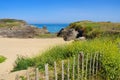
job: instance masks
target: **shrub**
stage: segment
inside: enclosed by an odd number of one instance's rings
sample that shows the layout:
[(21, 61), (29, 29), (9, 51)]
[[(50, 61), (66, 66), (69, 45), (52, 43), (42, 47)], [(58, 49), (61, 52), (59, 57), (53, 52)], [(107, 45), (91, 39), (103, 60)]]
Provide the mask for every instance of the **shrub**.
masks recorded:
[(4, 62), (6, 59), (5, 57), (0, 55), (0, 63)]
[(34, 65), (34, 63), (32, 59), (31, 58), (27, 58), (22, 56), (18, 56), (18, 57), (15, 62), (15, 65), (13, 66), (15, 66), (13, 71), (26, 69), (29, 67)]

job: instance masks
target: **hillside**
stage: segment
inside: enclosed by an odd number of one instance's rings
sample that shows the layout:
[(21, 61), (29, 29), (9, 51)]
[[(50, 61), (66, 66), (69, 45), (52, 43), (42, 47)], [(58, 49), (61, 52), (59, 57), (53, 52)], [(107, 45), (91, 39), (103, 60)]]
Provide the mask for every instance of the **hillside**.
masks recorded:
[(106, 34), (107, 35), (115, 34), (120, 35), (120, 23), (106, 22), (99, 22), (85, 21), (79, 21), (77, 22), (72, 23), (66, 28), (73, 28), (78, 31), (81, 30), (83, 31), (83, 36), (90, 37), (90, 38), (94, 37), (98, 37), (98, 36), (102, 35), (102, 36)]
[(28, 24), (26, 22), (22, 20), (12, 19), (0, 19), (0, 28), (3, 27), (9, 27), (20, 26)]
[(44, 28), (40, 29), (34, 26), (27, 24), (28, 23), (22, 20), (12, 19), (0, 19), (0, 37), (5, 37), (14, 38), (12, 37), (17, 38), (33, 38), (38, 36), (42, 34), (48, 34), (48, 32), (47, 28), (43, 27)]

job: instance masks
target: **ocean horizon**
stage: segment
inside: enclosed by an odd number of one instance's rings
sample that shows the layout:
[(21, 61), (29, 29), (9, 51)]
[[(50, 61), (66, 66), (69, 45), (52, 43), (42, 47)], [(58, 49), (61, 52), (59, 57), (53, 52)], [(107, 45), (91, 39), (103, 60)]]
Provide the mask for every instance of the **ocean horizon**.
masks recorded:
[(58, 32), (63, 28), (67, 27), (69, 24), (30, 24), (39, 28), (45, 27), (43, 26), (47, 27), (48, 31), (51, 33), (57, 33)]

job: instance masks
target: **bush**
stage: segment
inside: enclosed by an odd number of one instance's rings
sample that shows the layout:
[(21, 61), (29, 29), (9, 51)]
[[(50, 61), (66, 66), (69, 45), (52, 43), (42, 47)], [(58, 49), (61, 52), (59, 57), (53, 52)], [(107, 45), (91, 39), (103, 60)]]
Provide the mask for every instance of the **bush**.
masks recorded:
[(31, 58), (27, 58), (22, 56), (18, 56), (18, 57), (15, 62), (15, 65), (13, 66), (15, 66), (13, 71), (26, 69), (31, 66), (34, 66), (34, 63), (32, 59)]
[(6, 59), (5, 57), (0, 55), (0, 63), (4, 62)]

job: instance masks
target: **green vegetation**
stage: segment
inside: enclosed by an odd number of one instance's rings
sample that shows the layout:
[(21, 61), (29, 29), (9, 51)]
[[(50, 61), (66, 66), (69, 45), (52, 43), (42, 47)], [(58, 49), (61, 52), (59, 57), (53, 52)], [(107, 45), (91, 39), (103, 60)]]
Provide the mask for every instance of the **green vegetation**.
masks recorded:
[(31, 58), (27, 58), (22, 56), (18, 56), (17, 60), (14, 62), (16, 63), (15, 67), (13, 71), (15, 71), (19, 70), (26, 69), (30, 66), (34, 66), (35, 65), (32, 59)]
[(58, 46), (52, 48), (45, 52), (41, 55), (37, 56), (33, 58), (27, 58), (21, 57), (21, 58), (19, 57), (16, 62), (16, 67), (15, 65), (14, 70), (28, 69), (26, 68), (32, 66), (38, 67), (38, 68), (43, 70), (44, 69), (44, 65), (47, 63), (51, 66), (53, 66), (54, 61), (57, 61), (59, 64), (59, 61), (68, 59), (69, 58), (73, 57), (73, 55), (77, 55), (81, 50), (82, 52), (83, 50), (85, 57), (87, 53), (92, 54), (96, 53), (97, 52), (98, 52), (103, 55), (101, 60), (100, 62), (102, 63), (101, 67), (102, 65), (102, 70), (100, 71), (100, 75), (102, 78), (106, 78), (112, 80), (116, 80), (120, 78), (118, 78), (120, 75), (120, 45), (119, 41), (120, 43), (120, 38), (113, 39), (111, 38), (107, 38), (103, 37), (105, 38), (97, 38), (92, 40), (82, 41), (76, 41), (70, 44)]
[[(98, 54), (102, 55), (100, 61), (99, 59), (99, 63), (101, 63), (101, 70), (99, 70), (99, 72), (98, 77), (102, 78), (104, 80), (119, 80), (120, 78), (120, 23), (102, 22), (97, 22), (85, 21), (82, 21), (78, 22), (72, 23), (66, 28), (74, 28), (77, 30), (82, 30), (84, 31), (83, 35), (87, 37), (87, 40), (83, 41), (75, 41), (69, 44), (62, 45), (56, 46), (46, 51), (41, 55), (38, 55), (32, 58), (22, 57), (18, 57), (18, 58), (15, 63), (17, 63), (16, 64), (13, 71), (22, 70), (22, 69), (26, 69), (29, 67), (37, 67), (42, 71), (44, 70), (44, 66), (47, 62), (49, 65), (50, 69), (53, 69), (54, 60), (55, 61), (59, 64), (61, 64), (61, 60), (64, 60), (66, 64), (67, 62), (67, 59), (73, 60), (73, 56), (77, 56), (81, 51), (84, 52), (85, 57), (88, 55), (89, 58), (91, 54), (100, 53)], [(59, 72), (58, 73), (59, 76), (58, 77), (60, 76), (61, 66), (59, 65), (57, 67)], [(70, 65), (70, 69), (72, 69), (72, 65), (71, 67), (72, 62), (71, 60)], [(47, 36), (48, 38), (48, 35), (41, 35), (45, 37)], [(91, 38), (93, 39), (88, 39)], [(64, 66), (67, 67), (66, 65)]]
[(26, 22), (22, 20), (10, 19), (0, 19), (0, 28), (5, 27), (11, 27), (9, 28), (22, 25), (26, 24)]
[(56, 34), (52, 33), (48, 33), (50, 34), (40, 34), (35, 37), (37, 38), (56, 38), (57, 37)]
[(67, 28), (73, 28), (77, 30), (81, 30), (85, 32), (82, 34), (88, 38), (93, 38), (102, 36), (106, 36), (111, 35), (111, 34), (116, 35), (120, 37), (120, 23), (105, 22), (99, 22), (85, 21), (78, 21), (80, 22), (75, 22), (70, 24)]
[(0, 55), (0, 63), (4, 62), (6, 59), (5, 57)]
[(3, 23), (10, 22), (8, 23), (17, 22), (21, 22), (26, 23), (22, 20), (10, 19), (0, 19), (0, 22)]

